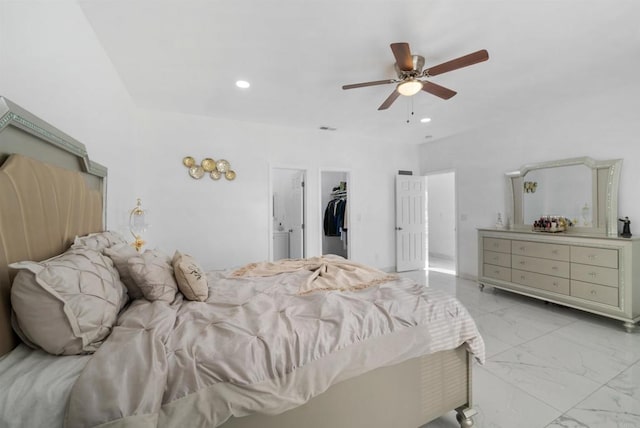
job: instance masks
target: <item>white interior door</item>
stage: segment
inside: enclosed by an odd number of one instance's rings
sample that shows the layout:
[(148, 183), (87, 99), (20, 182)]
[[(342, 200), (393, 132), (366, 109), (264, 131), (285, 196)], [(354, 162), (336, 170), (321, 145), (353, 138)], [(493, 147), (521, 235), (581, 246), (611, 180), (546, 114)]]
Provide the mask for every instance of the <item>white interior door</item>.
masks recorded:
[(396, 268), (399, 272), (412, 270), (425, 269), (428, 265), (427, 205), (427, 184), (426, 177), (398, 175), (396, 179)]

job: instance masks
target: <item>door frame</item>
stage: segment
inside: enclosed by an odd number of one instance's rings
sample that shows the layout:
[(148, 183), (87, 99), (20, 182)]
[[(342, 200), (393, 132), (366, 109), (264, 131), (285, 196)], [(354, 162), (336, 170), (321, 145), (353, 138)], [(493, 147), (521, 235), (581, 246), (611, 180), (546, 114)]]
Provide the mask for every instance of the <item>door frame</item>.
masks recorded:
[(318, 254), (323, 255), (324, 223), (324, 211), (326, 207), (323, 204), (323, 193), (322, 189), (323, 185), (322, 176), (323, 172), (334, 173), (343, 173), (346, 175), (347, 189), (347, 213), (348, 233), (347, 258), (352, 259), (353, 255), (352, 251), (353, 233), (352, 231), (354, 226), (351, 215), (353, 211), (352, 207), (353, 183), (353, 174), (351, 169), (345, 168), (320, 167), (318, 170), (318, 205), (320, 208), (319, 219), (320, 217), (318, 233), (320, 238), (318, 242)]
[[(426, 172), (423, 175), (427, 177), (427, 181), (430, 176), (453, 173), (453, 184), (454, 192), (453, 211), (454, 224), (453, 239), (455, 248), (454, 249), (454, 257), (455, 275), (459, 277), (459, 232), (458, 234), (460, 220), (458, 217), (459, 208), (458, 193), (457, 173), (456, 169), (444, 169), (446, 170), (441, 170)], [(428, 223), (428, 229), (430, 226)]]
[(274, 170), (288, 170), (301, 171), (303, 174), (303, 179), (304, 185), (302, 190), (303, 216), (303, 224), (304, 226), (302, 231), (303, 249), (303, 257), (306, 257), (308, 253), (308, 236), (307, 232), (308, 228), (308, 208), (307, 199), (308, 179), (309, 169), (301, 166), (296, 166), (277, 164), (269, 164), (269, 172), (268, 211), (267, 215), (268, 221), (268, 248), (267, 252), (269, 261), (273, 261), (274, 252), (273, 245), (273, 241), (274, 227), (273, 222), (274, 206), (273, 202), (274, 184)]

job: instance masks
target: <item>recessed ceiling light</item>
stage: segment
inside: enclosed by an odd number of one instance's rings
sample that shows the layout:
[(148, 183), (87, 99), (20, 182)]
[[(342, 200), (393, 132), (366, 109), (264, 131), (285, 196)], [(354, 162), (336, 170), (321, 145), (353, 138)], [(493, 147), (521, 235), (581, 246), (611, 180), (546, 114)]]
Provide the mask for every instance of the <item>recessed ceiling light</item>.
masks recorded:
[(236, 86), (240, 88), (245, 89), (250, 87), (250, 83), (246, 81), (242, 80), (238, 80), (237, 82), (236, 80)]
[(423, 123), (429, 123), (431, 120), (431, 118), (427, 117), (420, 119), (420, 122)]

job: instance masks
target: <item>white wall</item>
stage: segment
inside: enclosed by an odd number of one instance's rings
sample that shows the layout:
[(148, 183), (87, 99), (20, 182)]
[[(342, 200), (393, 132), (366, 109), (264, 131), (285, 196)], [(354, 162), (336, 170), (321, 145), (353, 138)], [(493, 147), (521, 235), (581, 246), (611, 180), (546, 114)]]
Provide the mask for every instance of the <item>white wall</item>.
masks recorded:
[(135, 205), (137, 178), (136, 160), (138, 143), (135, 133), (135, 107), (81, 11), (75, 0), (58, 0), (47, 2), (14, 2), (0, 1), (0, 94), (85, 144), (91, 159), (109, 168), (107, 214), (108, 228), (119, 229), (125, 223), (126, 211)]
[(640, 200), (638, 196), (637, 186), (640, 181), (640, 145), (638, 141), (640, 126), (637, 114), (640, 109), (640, 84), (629, 87), (608, 86), (606, 93), (593, 92), (586, 88), (584, 98), (569, 101), (557, 96), (549, 100), (549, 105), (534, 111), (522, 110), (522, 116), (499, 120), (478, 131), (421, 145), (421, 172), (425, 174), (431, 171), (456, 170), (458, 207), (459, 276), (477, 277), (477, 237), (476, 228), (494, 226), (498, 212), (506, 212), (506, 184), (505, 173), (519, 168), (524, 164), (583, 156), (589, 156), (595, 159), (623, 158), (619, 199), (619, 216), (629, 216), (632, 222), (632, 233), (635, 224), (640, 222)]
[[(149, 209), (151, 227), (145, 237), (151, 247), (159, 247), (170, 254), (175, 248), (192, 253), (207, 268), (221, 268), (267, 258), (270, 224), (269, 165), (288, 165), (308, 170), (308, 256), (321, 253), (321, 214), (319, 188), (319, 171), (324, 168), (352, 170), (352, 256), (356, 260), (383, 268), (394, 267), (394, 196), (393, 177), (398, 169), (418, 169), (418, 148), (393, 142), (363, 141), (352, 135), (276, 127), (207, 118), (140, 111), (136, 108), (76, 2), (72, 0), (57, 0), (49, 2), (0, 2), (0, 93), (85, 144), (91, 158), (109, 168), (108, 197), (108, 228), (125, 232), (129, 210), (134, 207), (136, 197), (141, 197), (145, 208)], [(234, 182), (190, 179), (180, 161), (186, 156), (227, 158), (239, 176)]]
[[(193, 255), (208, 269), (222, 268), (267, 259), (270, 234), (271, 213), (268, 177), (270, 165), (283, 165), (307, 170), (307, 256), (321, 255), (322, 213), (319, 177), (322, 169), (350, 170), (351, 248), (352, 259), (385, 269), (395, 266), (394, 220), (394, 175), (398, 169), (418, 169), (418, 147), (370, 140), (363, 141), (352, 135), (316, 130), (304, 130), (169, 113), (147, 112), (142, 114), (140, 137), (150, 148), (141, 159), (140, 197), (153, 212), (147, 238), (151, 247), (158, 247), (168, 253), (177, 248)], [(215, 182), (206, 177), (200, 180), (190, 178), (180, 160), (189, 154), (199, 161), (204, 157), (226, 158), (238, 174), (232, 183), (223, 179)]]

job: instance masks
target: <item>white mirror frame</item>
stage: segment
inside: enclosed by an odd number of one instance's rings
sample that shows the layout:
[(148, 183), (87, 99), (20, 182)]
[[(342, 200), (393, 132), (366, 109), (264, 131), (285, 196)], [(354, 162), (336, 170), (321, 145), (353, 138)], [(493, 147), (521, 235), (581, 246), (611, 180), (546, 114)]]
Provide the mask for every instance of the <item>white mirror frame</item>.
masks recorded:
[(609, 236), (618, 236), (618, 192), (622, 159), (598, 161), (588, 157), (580, 157), (525, 165), (516, 171), (506, 173), (511, 199), (509, 204), (513, 221), (512, 228), (517, 229), (531, 229), (531, 225), (524, 224), (523, 205), (523, 190), (524, 176), (530, 171), (539, 169), (578, 165), (584, 165), (592, 169), (593, 175), (592, 189), (594, 205), (593, 220), (594, 227), (590, 228), (583, 227), (572, 229), (576, 232), (595, 234), (605, 234)]

